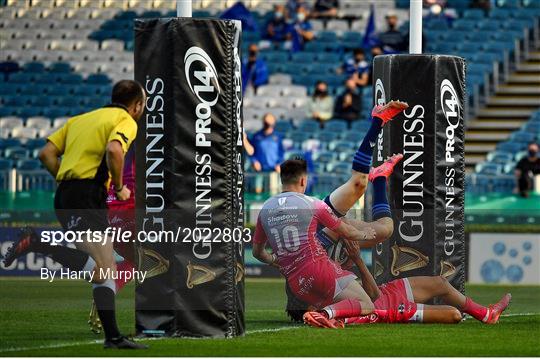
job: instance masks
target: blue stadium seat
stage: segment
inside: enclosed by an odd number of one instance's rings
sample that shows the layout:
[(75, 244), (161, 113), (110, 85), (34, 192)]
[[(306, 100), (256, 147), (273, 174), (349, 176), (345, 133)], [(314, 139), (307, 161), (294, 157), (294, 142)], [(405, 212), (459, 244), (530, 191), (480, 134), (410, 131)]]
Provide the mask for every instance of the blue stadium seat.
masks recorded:
[(4, 153), (4, 157), (8, 159), (16, 161), (19, 160), (28, 158), (28, 151), (26, 148), (19, 146), (15, 147), (9, 147), (5, 149)]
[(55, 73), (70, 73), (72, 70), (70, 64), (65, 62), (58, 62), (51, 64), (48, 68), (50, 72)]
[(328, 151), (320, 151), (313, 156), (313, 160), (316, 162), (320, 162), (328, 164), (329, 163), (337, 160), (337, 154), (336, 152)]
[(0, 97), (5, 96), (15, 95), (17, 91), (16, 92), (17, 88), (11, 84), (3, 83), (1, 84), (0, 85)]
[(536, 140), (537, 135), (538, 134), (529, 132), (521, 131), (516, 131), (511, 134), (510, 139), (512, 141), (520, 143), (524, 143), (527, 144)]
[(362, 43), (363, 39), (363, 33), (354, 31), (346, 31), (342, 34), (341, 39), (342, 41), (351, 42), (357, 42), (359, 47)]
[(35, 139), (30, 139), (26, 141), (25, 147), (30, 151), (32, 151), (37, 148), (38, 149), (42, 148), (46, 143), (46, 140), (42, 138), (39, 138)]
[(341, 60), (341, 55), (337, 53), (318, 53), (317, 56), (317, 61), (330, 63), (334, 64), (338, 64)]
[(113, 17), (116, 19), (132, 20), (138, 17), (137, 13), (135, 11), (129, 10), (131, 11), (123, 11), (118, 13)]
[(469, 8), (471, 1), (469, 0), (448, 0), (447, 4), (447, 7), (454, 8), (461, 11), (466, 9)]
[(33, 159), (24, 159), (22, 160), (18, 160), (17, 162), (17, 166), (16, 166), (18, 170), (29, 171), (31, 171), (36, 170), (41, 168), (41, 163), (39, 160)]
[(293, 75), (296, 74), (303, 74), (307, 73), (310, 68), (311, 67), (309, 63), (297, 62), (290, 62), (286, 64), (285, 69), (285, 73)]
[(146, 11), (142, 13), (139, 17), (142, 18), (159, 18), (162, 16), (160, 12), (155, 10), (149, 10), (151, 11)]
[(41, 73), (45, 71), (45, 65), (41, 62), (27, 62), (23, 67), (24, 72), (29, 73)]
[(326, 50), (326, 43), (322, 43), (317, 41), (313, 41), (306, 43), (304, 46), (304, 52), (318, 53), (323, 52)]
[(495, 4), (499, 7), (504, 8), (510, 8), (512, 9), (519, 8), (521, 4), (520, 5), (520, 0), (495, 0)]
[(338, 140), (334, 141), (332, 141), (329, 145), (329, 150), (338, 152), (347, 152), (356, 149), (356, 143), (348, 141)]
[(311, 64), (316, 61), (315, 60), (317, 55), (316, 53), (308, 52), (296, 52), (298, 53), (293, 53), (291, 56), (291, 62), (294, 63), (307, 64)]
[(304, 158), (304, 152), (302, 151), (287, 151), (284, 156), (285, 159)]
[(319, 123), (311, 119), (305, 119), (307, 120), (303, 120), (298, 126), (298, 130), (300, 131), (314, 133), (312, 132), (317, 132), (319, 129)]
[(0, 158), (0, 171), (2, 171), (11, 170), (13, 167), (13, 161), (11, 160)]
[(33, 74), (29, 73), (12, 73), (9, 77), (9, 82), (13, 83), (28, 84), (32, 82), (33, 82), (34, 76)]
[(320, 131), (317, 136), (320, 142), (326, 146), (331, 142), (336, 140), (339, 138), (339, 134), (335, 132), (327, 131)]
[(337, 34), (333, 31), (320, 31), (316, 36), (316, 40), (314, 41), (329, 42), (336, 42), (338, 39)]
[(15, 115), (17, 115), (17, 109), (16, 107), (6, 106), (0, 106), (0, 117), (10, 116)]
[(446, 20), (434, 19), (428, 20), (426, 19), (424, 27), (428, 30), (445, 30), (449, 28), (448, 22)]
[(288, 61), (289, 57), (289, 53), (288, 53), (284, 51), (261, 51), (260, 55), (262, 59), (266, 60), (268, 62), (284, 62)]
[(73, 96), (67, 96), (63, 97), (59, 97), (57, 101), (57, 105), (62, 107), (77, 107), (79, 106), (81, 102), (81, 98)]
[(487, 156), (487, 160), (494, 163), (501, 164), (506, 164), (513, 161), (513, 158), (514, 154), (512, 153), (497, 151), (493, 151), (495, 152), (490, 152)]
[(483, 10), (479, 9), (468, 9), (463, 12), (463, 18), (472, 19), (483, 19), (485, 16), (485, 14)]
[(491, 19), (486, 19), (486, 20), (478, 22), (478, 30), (483, 31), (487, 31), (496, 32), (500, 30), (503, 26), (503, 23), (497, 20)]
[(43, 111), (41, 107), (27, 106), (28, 107), (20, 108), (18, 111), (18, 115), (21, 117), (25, 118), (39, 116), (43, 115)]
[(512, 13), (513, 11), (512, 9), (504, 8), (499, 8), (495, 7), (490, 10), (489, 17), (502, 20), (506, 20), (512, 17)]
[(335, 73), (336, 65), (327, 63), (315, 63), (310, 66), (309, 65), (308, 72), (316, 74), (331, 74)]
[(364, 133), (367, 132), (371, 125), (371, 121), (365, 120), (359, 120), (357, 121), (353, 121), (351, 125), (351, 130), (354, 131), (359, 131)]
[(47, 108), (43, 110), (43, 116), (45, 116), (51, 118), (56, 118), (65, 116), (69, 116), (70, 108), (58, 107), (56, 106), (54, 107)]
[(343, 132), (347, 131), (348, 125), (346, 121), (344, 120), (336, 119), (332, 119), (334, 120), (327, 121), (324, 126), (324, 130), (326, 131), (335, 132)]
[(60, 73), (58, 77), (58, 81), (63, 84), (70, 84), (77, 85), (82, 83), (83, 82), (83, 78), (80, 74), (72, 73)]
[(537, 122), (529, 121), (522, 126), (523, 131), (526, 131), (537, 135), (537, 138), (540, 139), (540, 122)]
[(350, 162), (333, 162), (328, 165), (329, 170), (333, 173), (338, 174), (347, 175), (351, 173), (351, 166)]
[(453, 25), (453, 29), (458, 30), (473, 31), (476, 27), (478, 21), (470, 19), (459, 19), (454, 21)]
[(20, 92), (21, 95), (29, 95), (33, 96), (42, 95), (46, 93), (49, 86), (50, 85), (42, 84), (31, 84), (33, 85), (29, 85), (21, 87)]
[(86, 82), (88, 84), (109, 84), (111, 81), (106, 75), (102, 74), (92, 74), (87, 77)]
[(525, 149), (527, 144), (514, 142), (506, 141), (498, 143), (496, 147), (498, 151), (513, 153), (516, 153), (521, 151)]
[(351, 132), (353, 131), (347, 131), (341, 136), (342, 140), (352, 142), (356, 144), (359, 144), (363, 138), (365, 134), (364, 132), (357, 131)]
[(289, 121), (277, 121), (276, 123), (275, 130), (280, 133), (286, 133), (294, 129), (291, 122)]
[(490, 32), (477, 31), (469, 34), (468, 39), (468, 41), (478, 43), (484, 43), (490, 41), (494, 33)]
[(0, 137), (0, 151), (2, 151), (7, 148), (10, 147), (21, 147), (22, 145), (20, 139), (16, 138), (11, 138), (1, 139)]
[(2, 97), (3, 105), (7, 106), (18, 107), (22, 107), (27, 105), (30, 101), (30, 97), (28, 96), (15, 95), (12, 95), (8, 96), (4, 96)]
[(485, 162), (476, 165), (475, 170), (476, 173), (487, 175), (497, 175), (501, 173), (502, 173), (502, 165), (494, 163)]

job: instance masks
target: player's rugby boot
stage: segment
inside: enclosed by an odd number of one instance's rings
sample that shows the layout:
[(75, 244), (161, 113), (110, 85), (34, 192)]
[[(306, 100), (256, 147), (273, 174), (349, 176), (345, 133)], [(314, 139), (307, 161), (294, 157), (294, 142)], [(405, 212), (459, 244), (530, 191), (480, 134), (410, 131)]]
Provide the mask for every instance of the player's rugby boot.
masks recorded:
[(378, 105), (373, 108), (371, 116), (376, 117), (382, 120), (383, 126), (392, 119), (398, 114), (407, 108), (408, 108), (408, 104), (404, 102), (398, 101), (391, 101), (384, 105)]
[(484, 322), (487, 324), (495, 324), (498, 322), (499, 318), (504, 310), (508, 307), (510, 303), (512, 298), (510, 293), (506, 293), (500, 300), (500, 301), (495, 304), (491, 305), (489, 305), (488, 310), (488, 317), (486, 321)]
[(371, 169), (368, 178), (369, 181), (372, 182), (378, 177), (384, 176), (384, 177), (388, 178), (392, 173), (396, 164), (402, 160), (403, 156), (402, 154), (395, 154), (388, 159), (384, 163), (377, 167)]
[(34, 251), (43, 245), (40, 241), (39, 237), (33, 229), (29, 227), (26, 227), (21, 230), (18, 241), (12, 244), (12, 245), (7, 251), (4, 257), (4, 266), (8, 267), (19, 257), (24, 255), (30, 252)]
[(92, 305), (91, 310), (89, 316), (88, 323), (92, 332), (96, 334), (100, 334), (103, 328), (100, 319), (98, 315), (97, 309), (94, 301), (92, 301)]
[(125, 336), (119, 336), (121, 337), (110, 339), (106, 339), (104, 342), (104, 348), (107, 349), (148, 349), (148, 346), (143, 344), (138, 343), (132, 340), (131, 340)]
[(344, 328), (344, 322), (340, 320), (327, 318), (324, 314), (316, 311), (310, 311), (312, 312), (307, 312), (303, 315), (304, 323), (309, 325), (313, 327), (325, 328), (340, 329)]

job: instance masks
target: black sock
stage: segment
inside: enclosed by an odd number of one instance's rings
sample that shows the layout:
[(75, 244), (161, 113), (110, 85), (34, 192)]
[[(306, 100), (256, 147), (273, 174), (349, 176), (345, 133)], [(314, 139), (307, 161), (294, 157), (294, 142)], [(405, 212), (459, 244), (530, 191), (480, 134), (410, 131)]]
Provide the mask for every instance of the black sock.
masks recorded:
[(81, 251), (76, 249), (58, 245), (54, 246), (50, 245), (46, 245), (41, 247), (38, 252), (48, 256), (65, 267), (70, 269), (78, 271), (83, 270), (89, 258), (89, 255)]
[(96, 305), (97, 311), (103, 327), (106, 339), (118, 338), (121, 335), (117, 326), (115, 314), (115, 294), (113, 290), (108, 287), (104, 286), (98, 286), (93, 288), (93, 293), (94, 301)]

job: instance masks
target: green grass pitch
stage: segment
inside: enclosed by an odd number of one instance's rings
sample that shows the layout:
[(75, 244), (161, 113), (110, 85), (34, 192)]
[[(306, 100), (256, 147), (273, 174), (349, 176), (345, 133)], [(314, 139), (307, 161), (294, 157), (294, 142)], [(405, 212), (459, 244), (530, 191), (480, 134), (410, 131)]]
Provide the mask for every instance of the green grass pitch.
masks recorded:
[[(383, 324), (349, 327), (344, 330), (324, 330), (289, 324), (283, 310), (285, 300), (282, 280), (250, 279), (246, 280), (246, 317), (247, 333), (245, 337), (232, 339), (170, 339), (146, 340), (151, 349), (144, 351), (104, 351), (101, 344), (101, 337), (91, 333), (86, 323), (90, 305), (91, 289), (85, 282), (57, 281), (53, 283), (37, 280), (0, 278), (0, 356), (540, 356), (540, 286), (467, 286), (467, 293), (481, 303), (485, 304), (496, 301), (504, 292), (509, 291), (513, 294), (513, 303), (498, 325), (488, 326), (469, 319), (458, 325), (389, 325)], [(133, 301), (133, 287), (127, 287), (118, 296), (118, 320), (123, 331), (130, 334), (134, 326)]]

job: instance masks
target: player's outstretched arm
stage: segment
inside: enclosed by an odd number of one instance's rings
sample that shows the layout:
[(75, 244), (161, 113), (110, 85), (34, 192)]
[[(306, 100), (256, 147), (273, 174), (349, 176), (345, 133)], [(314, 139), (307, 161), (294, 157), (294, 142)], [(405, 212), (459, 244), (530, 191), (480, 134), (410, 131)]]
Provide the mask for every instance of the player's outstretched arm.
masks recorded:
[(376, 232), (372, 228), (368, 227), (364, 228), (365, 229), (360, 230), (350, 224), (346, 220), (342, 220), (338, 227), (333, 230), (340, 236), (348, 240), (362, 242), (375, 240), (376, 236)]
[(355, 264), (359, 268), (360, 276), (362, 281), (362, 285), (364, 289), (371, 299), (373, 301), (377, 300), (380, 296), (380, 291), (377, 285), (375, 280), (360, 256), (360, 247), (359, 242), (345, 241), (345, 243), (349, 257)]

